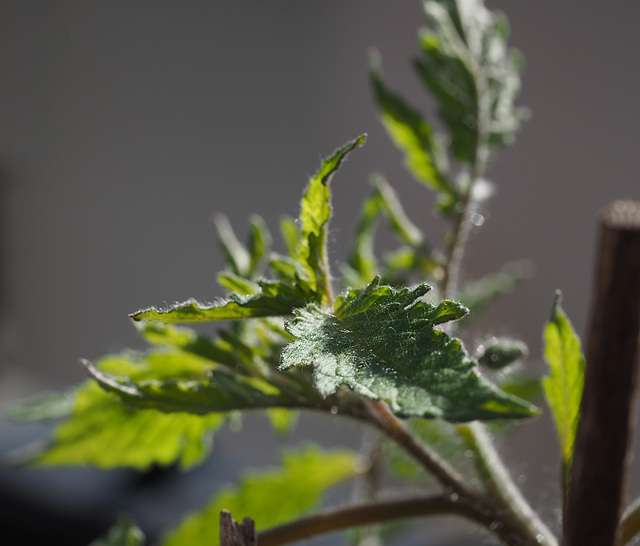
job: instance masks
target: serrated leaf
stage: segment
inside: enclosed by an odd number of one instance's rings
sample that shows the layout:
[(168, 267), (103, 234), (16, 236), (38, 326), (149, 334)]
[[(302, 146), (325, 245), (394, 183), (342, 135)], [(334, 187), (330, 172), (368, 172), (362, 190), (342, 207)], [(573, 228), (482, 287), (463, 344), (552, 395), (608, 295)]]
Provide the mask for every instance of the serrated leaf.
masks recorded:
[(484, 140), (486, 145), (494, 147), (510, 143), (526, 112), (513, 105), (520, 86), (520, 72), (522, 68), (522, 61), (518, 53), (507, 47), (508, 27), (504, 17), (487, 9), (481, 0), (451, 0), (441, 1), (429, 0), (424, 3), (425, 11), (431, 22), (432, 29), (421, 33), (421, 44), (424, 55), (416, 61), (415, 66), (423, 81), (436, 97), (440, 116), (450, 132), (453, 152), (458, 159), (469, 163), (473, 162), (480, 135)]
[(337, 299), (334, 312), (313, 304), (297, 312), (297, 317), (286, 326), (296, 340), (285, 348), (282, 358), (282, 368), (313, 364), (315, 387), (325, 396), (334, 393), (342, 385), (346, 385), (361, 395), (377, 400), (385, 400), (398, 416), (440, 417), (452, 421), (484, 420), (530, 416), (537, 412), (531, 405), (506, 394), (480, 375), (476, 363), (465, 353), (460, 341), (433, 327), (446, 321), (459, 318), (467, 312), (460, 304), (446, 301), (435, 307), (421, 299), (431, 288), (424, 284), (412, 289), (397, 290), (387, 286), (380, 286), (378, 278), (364, 289), (354, 289)]
[(382, 79), (379, 59), (373, 58), (370, 68), (370, 75), (376, 101), (381, 112), (382, 121), (393, 142), (405, 154), (405, 165), (417, 180), (434, 190), (449, 196), (454, 200), (458, 199), (456, 193), (444, 173), (440, 170), (434, 157), (437, 151), (437, 146), (434, 142), (430, 125), (426, 122), (418, 111), (407, 103), (404, 99), (387, 88)]
[(283, 453), (283, 467), (279, 470), (244, 475), (236, 488), (219, 491), (209, 505), (201, 511), (186, 518), (180, 526), (169, 534), (163, 542), (164, 546), (182, 546), (188, 544), (218, 544), (219, 534), (219, 519), (221, 510), (225, 509), (230, 511), (234, 519), (240, 521), (246, 517), (251, 517), (255, 522), (257, 529), (262, 530), (296, 519), (316, 507), (320, 503), (322, 494), (330, 487), (352, 476), (357, 472), (355, 455), (345, 451), (326, 452), (310, 447), (299, 453), (287, 452)]
[(585, 362), (582, 354), (580, 341), (573, 328), (571, 323), (560, 306), (560, 292), (555, 295), (550, 319), (544, 328), (544, 356), (550, 368), (550, 375), (542, 380), (545, 397), (550, 408), (557, 428), (561, 450), (563, 474), (563, 484), (566, 490), (569, 483), (574, 444), (580, 413), (580, 406), (584, 382)]
[(99, 539), (91, 542), (89, 546), (144, 546), (145, 542), (145, 537), (143, 533), (133, 522), (130, 518), (121, 515), (116, 523), (108, 532), (105, 537)]
[(367, 135), (363, 135), (337, 149), (327, 158), (322, 162), (319, 170), (311, 179), (304, 193), (301, 204), (300, 217), (300, 237), (298, 242), (297, 253), (301, 262), (305, 267), (313, 281), (312, 285), (323, 303), (328, 303), (331, 291), (326, 246), (326, 238), (328, 223), (330, 219), (332, 210), (330, 201), (331, 195), (329, 184), (334, 174), (351, 151), (364, 144)]
[[(300, 407), (301, 403), (282, 393), (267, 381), (256, 377), (248, 377), (223, 368), (213, 367), (208, 368), (206, 376), (193, 378), (177, 379), (173, 374), (165, 379), (155, 378), (134, 381), (127, 376), (118, 376), (101, 371), (88, 364), (87, 369), (90, 374), (104, 390), (119, 397), (128, 406), (143, 409), (153, 409), (167, 413), (178, 412), (187, 412), (191, 414), (206, 415), (215, 412), (226, 412), (244, 410), (266, 409), (273, 407)], [(167, 353), (166, 358), (182, 358), (183, 355)]]
[(119, 400), (103, 391), (97, 384), (91, 383), (78, 390), (73, 415), (70, 420), (59, 426), (55, 432), (51, 443), (44, 452), (33, 457), (29, 461), (49, 466), (90, 465), (105, 469), (122, 467), (147, 468), (154, 464), (167, 465), (177, 462), (186, 469), (201, 461), (208, 451), (212, 432), (222, 424), (225, 417), (218, 415), (199, 416), (179, 413), (166, 414), (153, 410), (136, 410), (125, 406)]
[(275, 281), (259, 281), (260, 292), (247, 297), (234, 296), (229, 300), (211, 304), (203, 304), (193, 299), (178, 303), (164, 309), (153, 307), (141, 310), (129, 315), (134, 321), (147, 320), (170, 324), (175, 323), (193, 323), (213, 321), (291, 315), (294, 309), (305, 306), (309, 302), (316, 301), (318, 297), (316, 293), (309, 291), (308, 286), (302, 283), (297, 285)]
[[(72, 417), (55, 429), (51, 442), (44, 451), (33, 456), (30, 461), (38, 464), (59, 466), (78, 465), (90, 465), (105, 469), (123, 467), (147, 468), (153, 464), (168, 465), (176, 462), (185, 468), (193, 466), (205, 456), (209, 449), (212, 433), (224, 422), (224, 416), (217, 414), (201, 416), (182, 413), (166, 414), (153, 410), (137, 410), (125, 405), (115, 397), (108, 394), (92, 381), (76, 390)], [(166, 356), (162, 353), (153, 353), (144, 359), (144, 365), (135, 355), (118, 355), (105, 358), (98, 363), (103, 373), (126, 376), (138, 381), (145, 381), (151, 378), (166, 379), (170, 377), (180, 377), (184, 380), (200, 377), (205, 373), (210, 362), (204, 359), (184, 354)]]

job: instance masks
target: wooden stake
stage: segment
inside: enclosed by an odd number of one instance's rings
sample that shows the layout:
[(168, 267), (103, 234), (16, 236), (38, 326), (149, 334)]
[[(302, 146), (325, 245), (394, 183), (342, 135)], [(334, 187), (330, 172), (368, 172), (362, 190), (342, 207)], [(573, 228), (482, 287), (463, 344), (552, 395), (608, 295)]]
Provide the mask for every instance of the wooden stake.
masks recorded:
[(250, 518), (245, 518), (241, 524), (233, 520), (230, 512), (226, 510), (222, 510), (220, 514), (220, 546), (257, 546), (256, 530), (254, 521)]
[(640, 326), (640, 202), (616, 201), (601, 213), (594, 293), (586, 349), (586, 374), (572, 467), (572, 475), (564, 526), (563, 546), (610, 546), (614, 544), (623, 502), (626, 502), (626, 482), (627, 468), (632, 457), (630, 439), (635, 422), (634, 399), (639, 354)]

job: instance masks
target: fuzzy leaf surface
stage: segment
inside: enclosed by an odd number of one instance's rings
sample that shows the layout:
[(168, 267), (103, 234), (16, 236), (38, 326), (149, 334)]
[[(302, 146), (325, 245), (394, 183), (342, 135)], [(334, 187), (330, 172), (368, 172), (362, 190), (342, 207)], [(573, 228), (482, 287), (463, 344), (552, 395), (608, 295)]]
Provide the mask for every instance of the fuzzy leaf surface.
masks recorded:
[(254, 295), (244, 296), (233, 294), (230, 299), (218, 303), (204, 304), (192, 299), (176, 304), (164, 309), (152, 307), (138, 311), (129, 316), (135, 321), (150, 320), (169, 324), (176, 323), (193, 323), (224, 320), (230, 320), (263, 317), (291, 315), (296, 308), (303, 307), (309, 302), (317, 301), (317, 295), (309, 289), (308, 285), (301, 283), (296, 285), (278, 281), (259, 281), (260, 292)]
[[(212, 433), (224, 422), (224, 416), (217, 414), (203, 416), (180, 413), (167, 414), (154, 410), (138, 410), (125, 405), (117, 398), (104, 391), (99, 385), (92, 381), (76, 390), (72, 416), (56, 428), (50, 443), (42, 452), (32, 457), (30, 461), (40, 464), (53, 466), (90, 465), (105, 469), (121, 467), (147, 468), (153, 464), (168, 465), (176, 462), (185, 468), (192, 466), (200, 461), (208, 451)], [(128, 377), (141, 381), (157, 378), (180, 377), (184, 380), (202, 376), (206, 369), (206, 360), (197, 357), (173, 358), (159, 354), (147, 358), (142, 366), (136, 358), (125, 355), (107, 357), (98, 363), (102, 373)]]
[(357, 147), (363, 145), (366, 139), (366, 135), (362, 135), (337, 149), (321, 163), (320, 169), (311, 179), (306, 189), (301, 202), (300, 219), (301, 228), (297, 251), (300, 260), (308, 271), (310, 277), (315, 280), (314, 288), (320, 294), (322, 303), (327, 303), (327, 295), (330, 291), (328, 276), (329, 272), (326, 251), (326, 237), (328, 224), (332, 213), (331, 202), (331, 194), (329, 185), (333, 176), (347, 156)]
[(381, 119), (387, 131), (394, 143), (405, 155), (405, 165), (416, 179), (428, 187), (442, 194), (449, 196), (449, 200), (455, 201), (456, 193), (444, 174), (440, 170), (434, 157), (438, 151), (430, 126), (416, 109), (411, 106), (401, 97), (389, 89), (383, 82), (378, 62), (373, 60), (370, 75), (376, 101), (381, 112)]
[(316, 388), (325, 396), (332, 394), (342, 385), (346, 385), (361, 395), (377, 400), (385, 400), (398, 416), (438, 417), (453, 421), (486, 420), (529, 416), (537, 412), (532, 406), (502, 392), (479, 374), (477, 365), (467, 354), (458, 340), (435, 328), (440, 324), (463, 317), (468, 310), (458, 303), (446, 301), (434, 306), (421, 299), (431, 288), (426, 284), (410, 289), (399, 290), (379, 285), (379, 278), (364, 288), (352, 290), (337, 299), (333, 313), (315, 304), (298, 311), (297, 317), (286, 326), (296, 340), (285, 348), (282, 358), (282, 368), (312, 364)]
[(570, 321), (560, 306), (560, 295), (557, 293), (553, 303), (551, 317), (544, 330), (544, 356), (550, 368), (550, 375), (542, 380), (544, 394), (553, 416), (557, 429), (561, 448), (563, 471), (564, 487), (568, 486), (574, 444), (580, 413), (580, 406), (584, 382), (585, 362), (582, 354), (580, 341), (574, 330)]
[(238, 522), (247, 517), (254, 519), (257, 529), (263, 530), (282, 523), (296, 519), (316, 507), (320, 503), (323, 492), (330, 487), (356, 474), (357, 457), (346, 451), (325, 452), (311, 447), (299, 453), (284, 452), (282, 469), (268, 472), (248, 474), (243, 477), (236, 488), (219, 491), (210, 504), (201, 511), (186, 518), (180, 526), (166, 537), (163, 546), (181, 546), (187, 544), (218, 544), (219, 534), (219, 514), (222, 509), (227, 509)]

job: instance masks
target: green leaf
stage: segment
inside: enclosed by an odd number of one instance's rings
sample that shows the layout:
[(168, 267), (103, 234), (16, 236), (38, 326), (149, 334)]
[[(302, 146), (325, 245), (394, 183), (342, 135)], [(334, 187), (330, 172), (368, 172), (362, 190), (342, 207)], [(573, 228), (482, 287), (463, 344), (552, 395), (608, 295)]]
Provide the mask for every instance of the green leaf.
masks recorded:
[[(154, 464), (169, 465), (177, 462), (185, 468), (195, 465), (207, 454), (212, 433), (224, 422), (224, 416), (217, 414), (202, 416), (179, 413), (167, 414), (152, 410), (138, 410), (125, 405), (117, 398), (107, 393), (92, 381), (76, 390), (72, 417), (55, 429), (50, 445), (46, 446), (44, 451), (33, 456), (30, 461), (38, 464), (59, 466), (78, 465), (90, 465), (105, 469), (121, 467), (132, 467), (144, 469)], [(120, 355), (104, 358), (99, 364), (102, 373), (125, 376), (137, 381), (147, 381), (152, 377), (162, 379), (178, 376), (184, 380), (200, 377), (205, 373), (210, 362), (189, 354), (165, 356), (162, 352), (148, 355), (142, 366), (135, 356)]]
[(145, 542), (145, 537), (141, 530), (126, 516), (120, 516), (117, 522), (109, 531), (105, 537), (91, 542), (89, 546), (144, 546)]
[(504, 337), (500, 338), (493, 337), (484, 341), (478, 348), (476, 357), (480, 365), (493, 369), (501, 369), (514, 363), (525, 359), (529, 353), (526, 344), (519, 340)]
[(223, 273), (218, 273), (218, 283), (229, 291), (242, 296), (249, 296), (255, 294), (259, 289), (257, 284), (247, 279), (231, 273)]
[(244, 277), (248, 274), (251, 260), (248, 251), (240, 242), (234, 232), (226, 216), (222, 214), (217, 214), (214, 218), (216, 228), (219, 242), (225, 258), (225, 262), (227, 266), (234, 274)]
[(234, 519), (240, 521), (246, 517), (251, 517), (255, 522), (257, 529), (264, 530), (273, 526), (293, 520), (307, 513), (320, 504), (322, 494), (330, 487), (356, 474), (357, 457), (345, 451), (324, 452), (312, 446), (299, 453), (287, 452), (283, 454), (283, 469), (267, 472), (247, 474), (242, 477), (238, 486), (219, 491), (209, 505), (201, 511), (186, 518), (180, 526), (165, 538), (164, 546), (181, 546), (189, 544), (218, 544), (220, 512), (225, 509), (230, 511)]
[(71, 414), (73, 406), (73, 394), (69, 392), (61, 393), (47, 392), (19, 402), (10, 406), (9, 411), (9, 418), (15, 421), (21, 422), (42, 421), (55, 420), (67, 417)]
[[(187, 412), (191, 414), (207, 415), (213, 412), (227, 412), (239, 410), (264, 409), (274, 407), (301, 407), (301, 403), (284, 394), (264, 379), (242, 375), (222, 367), (211, 366), (204, 377), (178, 379), (172, 375), (164, 379), (155, 377), (142, 380), (132, 380), (127, 375), (119, 376), (101, 371), (87, 363), (87, 371), (105, 391), (116, 395), (129, 406), (141, 409), (152, 409), (164, 412)], [(168, 360), (185, 358), (185, 354), (173, 353), (153, 355)]]
[(134, 321), (149, 320), (165, 323), (193, 323), (224, 320), (232, 320), (249, 318), (291, 315), (296, 308), (304, 307), (308, 302), (316, 301), (317, 295), (309, 290), (308, 285), (301, 283), (297, 285), (275, 281), (264, 281), (257, 281), (261, 292), (247, 297), (242, 297), (236, 294), (232, 294), (231, 299), (213, 304), (202, 304), (193, 299), (178, 303), (164, 309), (153, 307), (141, 310), (129, 315)]
[(375, 176), (371, 182), (378, 192), (380, 200), (380, 206), (382, 211), (388, 219), (392, 230), (400, 239), (402, 242), (415, 248), (420, 247), (424, 244), (424, 237), (420, 229), (409, 219), (404, 210), (395, 191), (393, 189), (382, 176)]
[(361, 286), (370, 282), (376, 275), (378, 268), (374, 250), (374, 243), (375, 231), (380, 213), (380, 197), (377, 191), (369, 197), (363, 203), (356, 228), (353, 247), (344, 274), (346, 284), (350, 286)]
[(434, 157), (437, 149), (432, 136), (431, 128), (416, 109), (410, 106), (398, 95), (389, 90), (383, 82), (381, 72), (379, 59), (373, 57), (370, 68), (370, 75), (376, 101), (382, 115), (382, 121), (393, 142), (405, 155), (405, 165), (417, 180), (434, 190), (449, 196), (451, 200), (457, 200), (456, 193), (447, 179), (445, 174), (439, 169)]
[(271, 237), (264, 221), (261, 217), (256, 215), (251, 218), (251, 222), (248, 245), (249, 257), (249, 271), (253, 279), (259, 272), (263, 262), (269, 251), (271, 243)]
[(580, 413), (580, 406), (584, 382), (585, 363), (581, 350), (580, 340), (576, 334), (571, 323), (560, 306), (561, 293), (557, 292), (553, 302), (551, 316), (544, 329), (545, 359), (549, 365), (551, 373), (542, 382), (546, 399), (555, 421), (560, 441), (563, 472), (563, 484), (566, 490), (569, 483), (574, 444)]
[(327, 227), (331, 216), (330, 189), (329, 184), (334, 174), (351, 151), (357, 147), (363, 145), (366, 139), (365, 134), (337, 149), (327, 158), (323, 161), (318, 171), (311, 179), (302, 198), (300, 216), (301, 228), (297, 251), (300, 260), (304, 265), (313, 281), (312, 287), (320, 296), (320, 301), (326, 304), (330, 299), (330, 283), (326, 244)]
[(280, 230), (288, 253), (291, 258), (297, 260), (298, 257), (297, 252), (300, 236), (300, 229), (298, 223), (292, 218), (287, 216), (281, 217), (280, 226)]
[(508, 27), (504, 17), (487, 9), (481, 0), (429, 0), (424, 3), (425, 11), (431, 23), (432, 30), (423, 31), (420, 38), (423, 56), (414, 63), (423, 81), (437, 99), (440, 117), (450, 131), (453, 154), (459, 159), (468, 163), (473, 163), (480, 136), (486, 145), (494, 147), (510, 143), (521, 122), (526, 116), (525, 111), (514, 106), (514, 101), (519, 91), (522, 60), (517, 52), (507, 47)]
[(431, 288), (424, 284), (412, 289), (397, 290), (379, 284), (379, 278), (363, 289), (354, 289), (337, 299), (334, 312), (314, 304), (298, 311), (297, 316), (286, 328), (297, 340), (286, 347), (282, 357), (282, 368), (313, 364), (315, 387), (325, 396), (334, 393), (342, 385), (346, 385), (362, 396), (386, 401), (394, 412), (401, 416), (439, 417), (452, 421), (484, 420), (530, 416), (537, 412), (532, 406), (502, 392), (479, 374), (476, 363), (468, 357), (460, 342), (434, 327), (445, 322), (458, 319), (466, 314), (466, 308), (454, 302), (444, 301), (435, 307), (421, 299)]

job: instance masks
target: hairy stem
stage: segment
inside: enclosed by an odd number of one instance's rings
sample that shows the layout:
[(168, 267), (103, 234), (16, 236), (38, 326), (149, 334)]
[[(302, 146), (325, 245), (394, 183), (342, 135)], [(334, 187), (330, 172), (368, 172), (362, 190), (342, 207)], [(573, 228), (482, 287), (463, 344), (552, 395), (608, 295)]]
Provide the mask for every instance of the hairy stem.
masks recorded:
[(449, 498), (457, 504), (465, 506), (465, 510), (473, 513), (472, 520), (482, 523), (499, 539), (510, 546), (557, 545), (557, 540), (527, 503), (513, 483), (504, 465), (498, 456), (484, 428), (477, 424), (467, 425), (473, 432), (476, 448), (480, 455), (497, 493), (487, 495), (470, 489), (459, 474), (427, 446), (421, 443), (393, 413), (384, 402), (371, 402), (367, 403), (370, 411), (369, 421), (393, 440), (424, 467), (440, 484)]
[(551, 532), (527, 502), (513, 481), (505, 465), (498, 454), (485, 426), (477, 421), (466, 425), (459, 425), (459, 430), (476, 456), (476, 463), (481, 477), (489, 492), (502, 500), (505, 505), (509, 506), (514, 515), (530, 532), (542, 544), (553, 546), (557, 545), (557, 540)]

